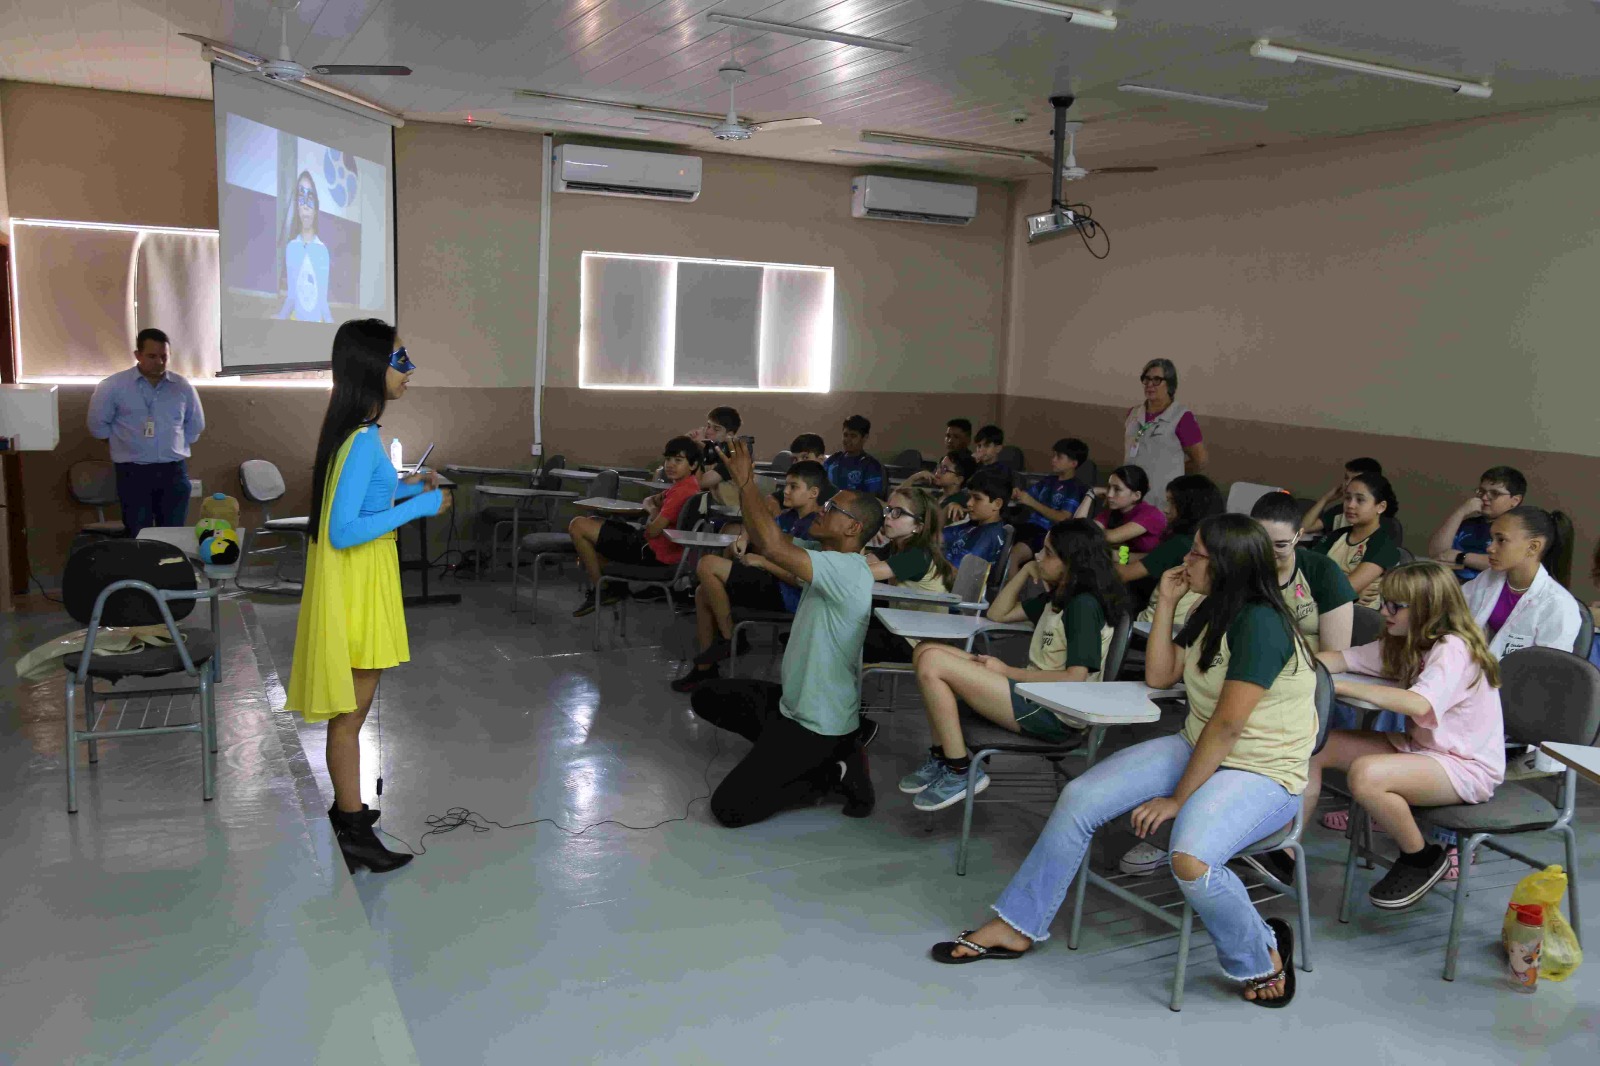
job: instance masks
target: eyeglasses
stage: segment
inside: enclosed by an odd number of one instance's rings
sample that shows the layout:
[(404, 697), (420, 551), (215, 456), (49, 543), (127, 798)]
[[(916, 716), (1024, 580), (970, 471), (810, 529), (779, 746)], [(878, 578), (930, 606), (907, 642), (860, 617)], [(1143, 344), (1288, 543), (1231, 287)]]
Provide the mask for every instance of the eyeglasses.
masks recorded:
[(1164, 383), (1168, 380), (1164, 376), (1142, 375), (1139, 379), (1142, 384), (1150, 385), (1151, 384), (1160, 384)]
[(1380, 606), (1382, 611), (1389, 614), (1394, 615), (1409, 608), (1410, 604), (1396, 602), (1388, 600), (1383, 600)]
[(1504, 490), (1492, 489), (1480, 489), (1474, 493), (1475, 497), (1481, 500), (1491, 500), (1503, 496), (1509, 496), (1512, 494)]
[(401, 373), (411, 373), (416, 369), (415, 365), (409, 357), (406, 348), (402, 346), (392, 353), (389, 359), (389, 367)]
[(299, 186), (297, 189), (297, 203), (301, 206), (317, 207), (317, 199), (314, 189), (304, 186)]
[(865, 525), (865, 523), (861, 518), (840, 505), (835, 500), (831, 499), (824, 504), (823, 509), (825, 512), (830, 511), (841, 513), (859, 524)]
[(885, 509), (884, 514), (885, 519), (894, 519), (902, 517), (912, 517), (912, 512), (897, 506), (891, 506)]

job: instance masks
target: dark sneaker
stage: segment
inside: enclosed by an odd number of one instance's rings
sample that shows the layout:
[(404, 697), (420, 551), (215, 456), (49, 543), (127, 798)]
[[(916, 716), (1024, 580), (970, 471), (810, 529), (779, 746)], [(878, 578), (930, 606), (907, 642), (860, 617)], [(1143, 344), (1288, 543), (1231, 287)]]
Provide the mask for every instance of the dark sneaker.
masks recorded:
[(666, 590), (660, 586), (652, 585), (633, 593), (632, 599), (643, 602), (651, 602), (666, 599)]
[(593, 613), (596, 608), (596, 594), (592, 588), (585, 595), (578, 608), (573, 612), (572, 617), (577, 618), (585, 617)]
[(863, 818), (871, 814), (875, 805), (875, 794), (871, 781), (866, 752), (858, 747), (839, 763), (841, 778), (838, 788), (845, 798), (843, 813), (846, 817)]
[(1263, 877), (1270, 876), (1287, 885), (1294, 885), (1295, 864), (1293, 859), (1285, 850), (1277, 849), (1262, 855), (1242, 855), (1237, 857), (1239, 862)]
[(733, 644), (725, 638), (718, 637), (712, 644), (695, 656), (694, 661), (697, 665), (708, 666), (724, 661), (731, 656)]
[(605, 593), (600, 602), (602, 606), (611, 606), (631, 597), (627, 586), (616, 584), (607, 584)]
[(1449, 866), (1449, 856), (1444, 848), (1436, 844), (1430, 844), (1414, 855), (1401, 855), (1386, 875), (1369, 892), (1369, 899), (1375, 907), (1392, 910), (1405, 909), (1418, 903), (1444, 875)]
[(859, 746), (865, 748), (872, 742), (879, 733), (880, 725), (876, 720), (860, 715), (860, 724), (856, 733), (856, 739)]
[(671, 682), (671, 687), (674, 691), (682, 693), (693, 693), (701, 684), (719, 677), (721, 672), (715, 665), (705, 668), (694, 667), (685, 675)]

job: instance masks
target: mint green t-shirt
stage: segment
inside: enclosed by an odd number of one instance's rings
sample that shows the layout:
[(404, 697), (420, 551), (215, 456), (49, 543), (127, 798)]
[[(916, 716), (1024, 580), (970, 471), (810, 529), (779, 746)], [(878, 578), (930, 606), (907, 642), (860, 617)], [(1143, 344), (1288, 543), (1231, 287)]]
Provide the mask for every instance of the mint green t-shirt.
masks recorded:
[(783, 660), (780, 712), (819, 735), (843, 736), (859, 728), (859, 691), (858, 668), (872, 609), (872, 575), (864, 555), (809, 550), (813, 578), (803, 591)]

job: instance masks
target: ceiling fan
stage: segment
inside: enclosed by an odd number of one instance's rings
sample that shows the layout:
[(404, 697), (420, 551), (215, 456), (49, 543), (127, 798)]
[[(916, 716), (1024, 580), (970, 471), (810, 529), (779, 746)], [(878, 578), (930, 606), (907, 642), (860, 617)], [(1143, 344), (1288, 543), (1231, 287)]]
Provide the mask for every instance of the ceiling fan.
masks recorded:
[[(1158, 171), (1158, 167), (1151, 165), (1110, 167), (1089, 169), (1078, 165), (1075, 156), (1075, 137), (1077, 132), (1083, 128), (1084, 123), (1077, 121), (1068, 121), (1063, 124), (1067, 137), (1066, 157), (1062, 165), (1062, 178), (1066, 181), (1074, 181), (1083, 179), (1093, 174), (1117, 174), (1148, 173)], [(1054, 165), (1053, 158), (1049, 165)]]
[(577, 97), (561, 94), (525, 89), (514, 90), (517, 96), (579, 106), (624, 112), (651, 121), (693, 126), (707, 131), (720, 141), (745, 141), (760, 132), (821, 125), (821, 120), (810, 117), (799, 117), (760, 122), (748, 122), (739, 118), (735, 109), (734, 95), (736, 86), (747, 77), (747, 70), (731, 62), (719, 69), (718, 74), (728, 87), (729, 101), (726, 115), (720, 115)]
[(179, 34), (203, 45), (213, 53), (235, 60), (244, 70), (277, 82), (302, 83), (312, 73), (328, 76), (406, 76), (412, 73), (411, 68), (400, 65), (344, 64), (321, 64), (308, 68), (294, 61), (290, 56), (287, 37), (287, 16), (300, 5), (298, 0), (291, 3), (276, 3), (272, 5), (280, 12), (280, 48), (276, 58), (263, 57), (243, 47), (191, 33)]

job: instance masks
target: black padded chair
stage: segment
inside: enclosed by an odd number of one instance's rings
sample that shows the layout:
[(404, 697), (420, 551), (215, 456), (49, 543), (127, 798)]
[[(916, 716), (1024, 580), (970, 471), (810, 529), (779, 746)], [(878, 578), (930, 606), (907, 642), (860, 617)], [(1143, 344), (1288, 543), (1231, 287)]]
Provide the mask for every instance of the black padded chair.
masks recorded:
[[(219, 586), (200, 589), (194, 565), (180, 550), (158, 541), (122, 539), (88, 545), (69, 559), (62, 583), (62, 601), (71, 617), (87, 628), (84, 648), (61, 659), (66, 673), (64, 755), (68, 812), (77, 812), (77, 743), (87, 743), (90, 764), (97, 764), (100, 740), (192, 732), (200, 736), (203, 799), (214, 796), (214, 755), (217, 749), (212, 660), (217, 652), (216, 634), (211, 629), (179, 627), (176, 622), (191, 615), (197, 600), (217, 601)], [(115, 655), (95, 651), (103, 627), (164, 626), (170, 643)], [(191, 696), (198, 692), (201, 701), (196, 722), (171, 724), (172, 699), (156, 724), (148, 722), (155, 697)], [(118, 689), (118, 684), (132, 679), (169, 677), (180, 674), (196, 679), (198, 687)], [(110, 705), (123, 703), (114, 728), (98, 728)], [(134, 703), (144, 704), (138, 724), (126, 729), (121, 724)], [(84, 729), (77, 728), (77, 703), (83, 702)], [(96, 680), (110, 683), (111, 690), (96, 692)]]
[(112, 463), (101, 460), (88, 460), (75, 463), (70, 467), (68, 481), (69, 493), (78, 504), (96, 509), (96, 520), (81, 527), (78, 536), (101, 538), (118, 538), (126, 536), (126, 527), (122, 521), (106, 517), (105, 507), (118, 504), (115, 468)]
[[(1412, 808), (1421, 826), (1449, 830), (1457, 836), (1459, 866), (1442, 978), (1454, 980), (1466, 900), (1471, 888), (1472, 856), (1481, 845), (1539, 870), (1547, 863), (1501, 842), (1504, 837), (1553, 833), (1563, 838), (1568, 882), (1568, 914), (1573, 931), (1581, 940), (1575, 822), (1577, 774), (1570, 769), (1560, 774), (1551, 800), (1548, 779), (1503, 782), (1488, 801), (1476, 804)], [(1507, 655), (1501, 662), (1501, 700), (1508, 744), (1535, 745), (1548, 741), (1592, 746), (1600, 741), (1600, 672), (1589, 661), (1560, 650), (1533, 646)], [(1368, 814), (1358, 805), (1351, 806), (1350, 836), (1339, 920), (1348, 923), (1357, 861), (1363, 857), (1387, 869), (1393, 861), (1375, 854), (1363, 843), (1370, 839)]]
[(1352, 632), (1351, 647), (1358, 647), (1378, 641), (1384, 632), (1385, 624), (1382, 614), (1374, 609), (1355, 604), (1353, 608)]

